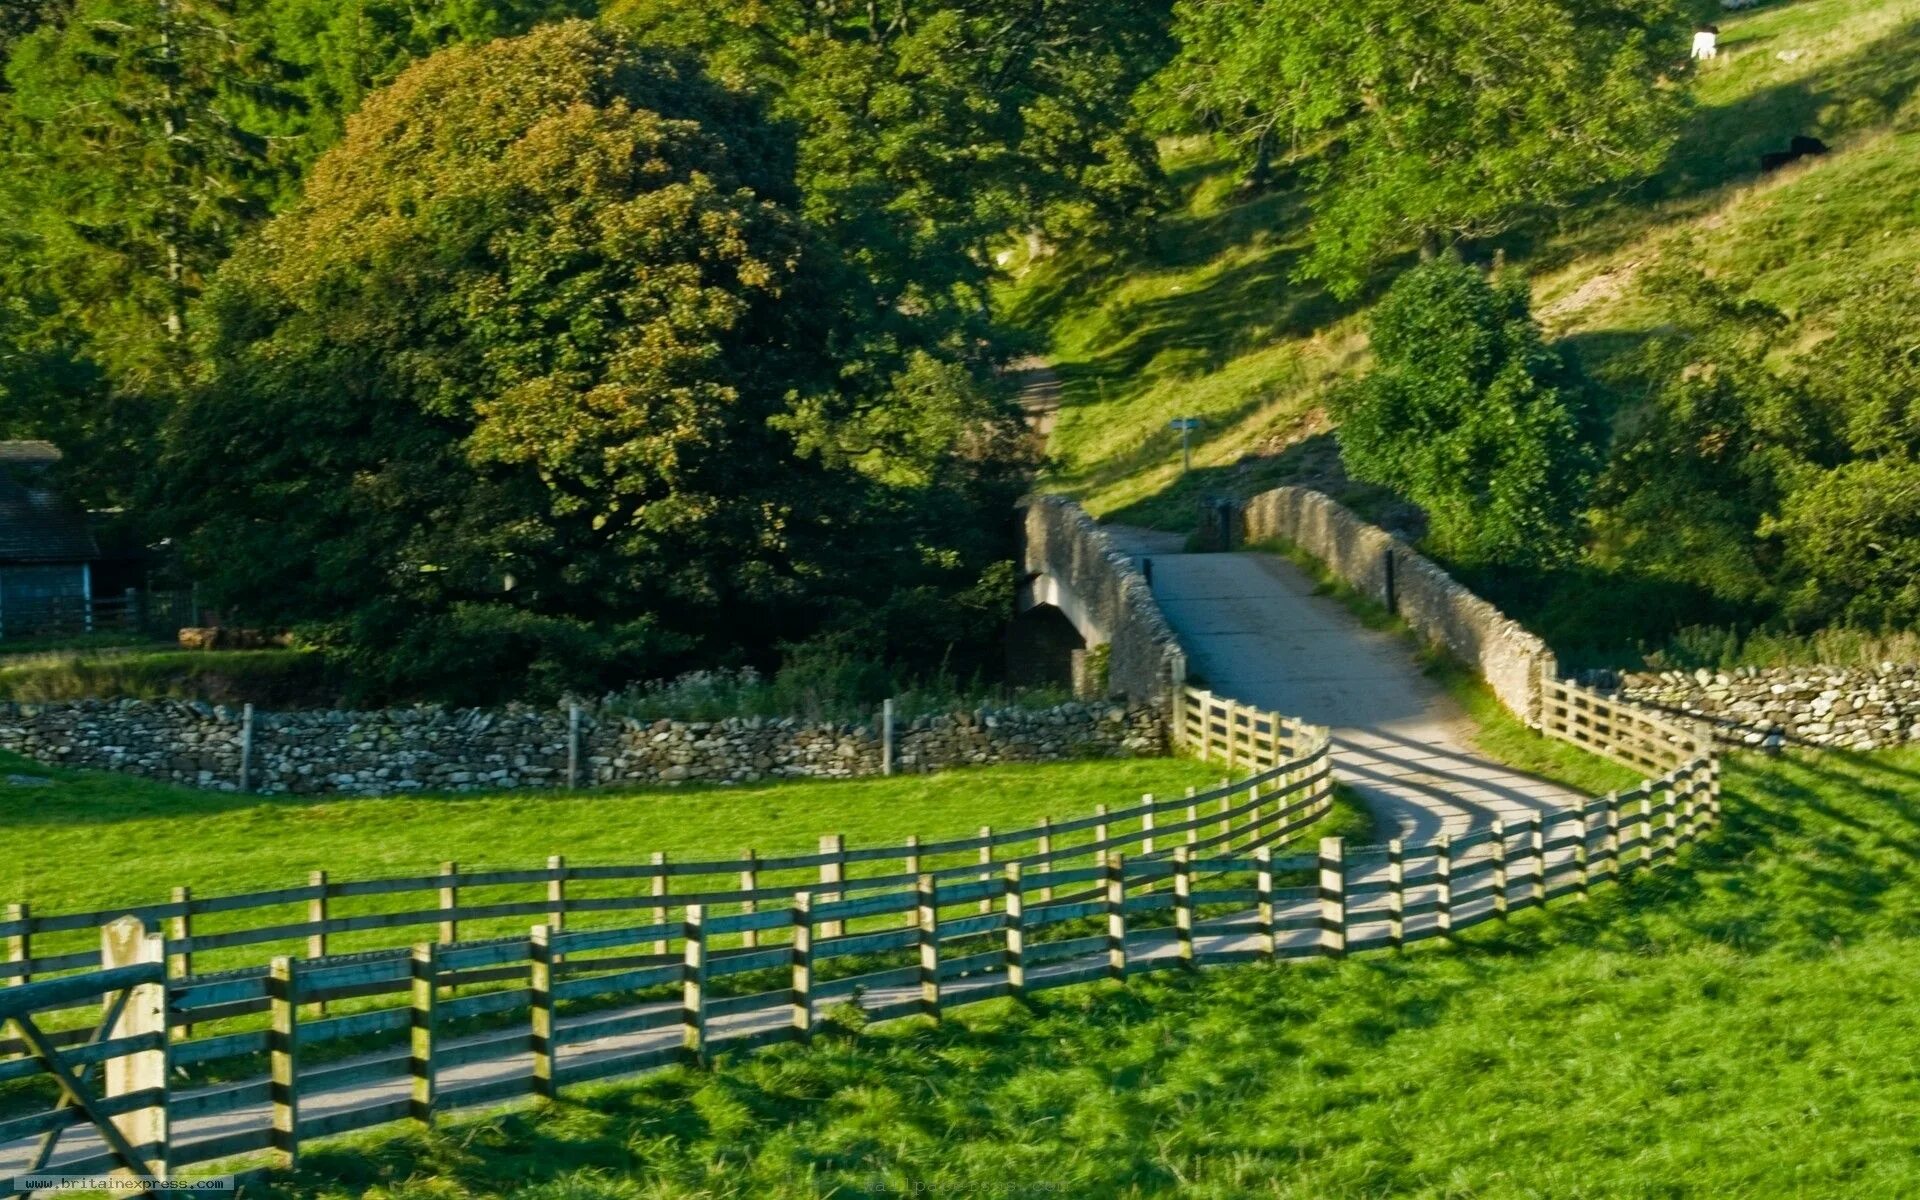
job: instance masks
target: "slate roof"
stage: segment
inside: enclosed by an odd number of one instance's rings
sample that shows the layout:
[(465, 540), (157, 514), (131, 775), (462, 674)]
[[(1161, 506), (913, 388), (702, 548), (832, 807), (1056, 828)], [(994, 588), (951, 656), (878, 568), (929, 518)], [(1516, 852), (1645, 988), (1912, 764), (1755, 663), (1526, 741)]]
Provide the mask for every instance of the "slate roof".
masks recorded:
[(45, 478), (46, 468), (60, 461), (60, 451), (48, 442), (0, 442), (0, 564), (77, 562), (99, 558), (99, 551), (84, 511), (60, 497)]

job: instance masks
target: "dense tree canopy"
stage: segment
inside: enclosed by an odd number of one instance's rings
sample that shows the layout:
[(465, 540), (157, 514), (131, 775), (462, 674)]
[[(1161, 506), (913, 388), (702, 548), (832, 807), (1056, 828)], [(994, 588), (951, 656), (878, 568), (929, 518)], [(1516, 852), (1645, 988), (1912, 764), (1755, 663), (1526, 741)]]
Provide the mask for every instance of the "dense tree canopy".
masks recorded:
[[(1002, 549), (996, 540), (924, 517), (1003, 486), (1004, 406), (960, 367), (842, 357), (865, 343), (837, 285), (842, 271), (798, 212), (791, 153), (749, 100), (613, 31), (576, 22), (429, 58), (363, 105), (342, 143), (315, 164), (303, 199), (240, 249), (207, 301), (210, 384), (173, 422), (165, 466), (195, 571), (214, 599), (269, 621), (331, 622), (315, 634), (363, 654), (363, 675), (450, 687), (482, 665), (507, 686), (529, 657), (555, 678), (618, 680), (669, 662), (672, 651), (696, 645), (711, 653), (811, 634), (832, 620), (840, 597), (866, 596), (879, 609), (896, 586), (965, 593)], [(902, 383), (900, 391), (847, 388), (846, 373)], [(853, 429), (888, 469), (859, 470)], [(862, 577), (878, 548), (893, 565)]]
[(1207, 122), (1239, 141), (1260, 171), (1274, 155), (1299, 156), (1312, 183), (1314, 247), (1305, 271), (1343, 295), (1353, 294), (1378, 265), (1405, 251), (1498, 234), (1519, 219), (1564, 206), (1598, 189), (1641, 179), (1657, 168), (1675, 139), (1685, 94), (1664, 78), (1686, 56), (1687, 5), (1666, 0), (1520, 0), (1497, 4), (1433, 0), (1181, 0), (1175, 7), (1180, 54), (1160, 83), (1162, 105), (1176, 123)]
[(1562, 560), (1573, 551), (1576, 522), (1594, 464), (1581, 381), (1560, 354), (1546, 346), (1530, 316), (1527, 284), (1518, 277), (1496, 284), (1472, 267), (1444, 258), (1403, 274), (1372, 316), (1374, 368), (1336, 396), (1341, 452), (1356, 477), (1393, 487), (1426, 509), (1435, 546), (1460, 562), (1534, 565)]

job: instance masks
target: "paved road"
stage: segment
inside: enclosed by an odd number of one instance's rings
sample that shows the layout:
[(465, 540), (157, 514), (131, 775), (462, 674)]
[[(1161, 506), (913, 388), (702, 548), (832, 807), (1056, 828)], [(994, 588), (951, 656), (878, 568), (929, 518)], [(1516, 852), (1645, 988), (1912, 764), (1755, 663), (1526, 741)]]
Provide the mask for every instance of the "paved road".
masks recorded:
[(1315, 595), (1312, 580), (1283, 557), (1257, 554), (1169, 554), (1169, 542), (1119, 530), (1122, 543), (1138, 553), (1152, 552), (1154, 592), (1189, 656), (1190, 672), (1215, 691), (1236, 700), (1333, 728), (1337, 776), (1360, 794), (1386, 824), (1411, 841), (1502, 819), (1512, 822), (1577, 806), (1585, 797), (1493, 762), (1473, 749), (1468, 718), (1442, 689), (1420, 672), (1398, 635), (1367, 630), (1338, 601)]

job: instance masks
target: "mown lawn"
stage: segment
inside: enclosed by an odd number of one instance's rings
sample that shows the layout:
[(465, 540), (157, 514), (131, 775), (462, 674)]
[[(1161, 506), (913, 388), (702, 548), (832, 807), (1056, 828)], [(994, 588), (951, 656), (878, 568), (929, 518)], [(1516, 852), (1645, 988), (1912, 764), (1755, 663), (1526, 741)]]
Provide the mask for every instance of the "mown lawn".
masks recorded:
[(1464, 935), (1457, 945), (1302, 966), (1226, 968), (1055, 991), (1026, 1006), (1000, 1002), (955, 1013), (939, 1026), (916, 1020), (572, 1096), (556, 1105), (452, 1122), (439, 1133), (365, 1139), (310, 1153), (302, 1173), (277, 1187), (283, 1197), (793, 1197), (1004, 1196), (1389, 1197), (1896, 1197), (1920, 1192), (1920, 1026), (1910, 1018), (1920, 943), (1920, 751), (1864, 757), (1841, 754), (1732, 764), (1724, 827), (1682, 856), (1681, 868)]

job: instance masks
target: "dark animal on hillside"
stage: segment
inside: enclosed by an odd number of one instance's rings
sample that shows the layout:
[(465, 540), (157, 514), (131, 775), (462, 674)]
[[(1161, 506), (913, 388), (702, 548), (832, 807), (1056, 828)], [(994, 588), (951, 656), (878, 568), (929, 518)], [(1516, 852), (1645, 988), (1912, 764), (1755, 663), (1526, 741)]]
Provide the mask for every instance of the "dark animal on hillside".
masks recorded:
[(1797, 135), (1791, 139), (1789, 150), (1765, 153), (1760, 158), (1760, 169), (1763, 174), (1775, 171), (1805, 157), (1824, 155), (1831, 149), (1819, 138), (1803, 135)]

